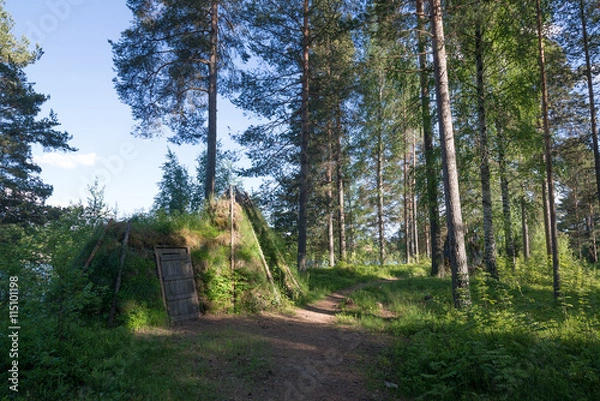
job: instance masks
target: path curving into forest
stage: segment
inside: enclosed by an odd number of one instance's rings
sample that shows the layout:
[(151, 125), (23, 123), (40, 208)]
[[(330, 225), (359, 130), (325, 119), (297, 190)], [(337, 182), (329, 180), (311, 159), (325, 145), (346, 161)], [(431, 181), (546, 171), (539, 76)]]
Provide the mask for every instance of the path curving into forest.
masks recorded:
[[(387, 383), (384, 378), (369, 382), (366, 374), (380, 364), (379, 357), (392, 340), (389, 336), (370, 333), (354, 328), (335, 325), (335, 316), (340, 310), (340, 303), (360, 288), (371, 285), (384, 284), (394, 280), (380, 280), (354, 286), (331, 294), (323, 299), (304, 307), (296, 309), (294, 315), (268, 314), (247, 317), (214, 315), (207, 315), (197, 320), (180, 324), (173, 328), (180, 336), (212, 336), (224, 331), (237, 336), (251, 337), (263, 343), (268, 351), (268, 368), (253, 377), (251, 383), (228, 374), (227, 366), (216, 361), (213, 374), (219, 379), (227, 395), (223, 400), (297, 401), (383, 401), (400, 399), (395, 384)], [(245, 355), (238, 355), (242, 360)]]

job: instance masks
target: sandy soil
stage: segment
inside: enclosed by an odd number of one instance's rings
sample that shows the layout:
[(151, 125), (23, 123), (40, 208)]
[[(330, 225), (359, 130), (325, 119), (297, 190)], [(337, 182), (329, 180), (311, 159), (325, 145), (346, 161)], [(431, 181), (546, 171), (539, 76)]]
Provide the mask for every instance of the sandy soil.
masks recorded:
[(374, 369), (382, 371), (377, 358), (392, 339), (387, 336), (373, 334), (335, 324), (335, 315), (340, 309), (340, 303), (361, 285), (331, 294), (322, 300), (303, 308), (298, 308), (293, 316), (273, 314), (245, 317), (207, 315), (198, 320), (180, 324), (173, 329), (181, 335), (197, 335), (224, 330), (258, 338), (267, 343), (270, 353), (271, 368), (252, 384), (250, 392), (247, 385), (239, 386), (232, 380), (223, 379), (235, 395), (230, 400), (295, 401), (377, 401), (398, 400), (396, 384), (385, 381), (385, 377), (375, 382), (367, 382), (367, 372)]

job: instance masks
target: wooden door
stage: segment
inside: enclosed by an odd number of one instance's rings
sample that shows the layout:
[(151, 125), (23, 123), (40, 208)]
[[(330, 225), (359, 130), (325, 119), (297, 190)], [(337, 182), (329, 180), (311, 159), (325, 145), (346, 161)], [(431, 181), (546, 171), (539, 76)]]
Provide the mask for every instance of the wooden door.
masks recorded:
[(164, 300), (169, 316), (170, 321), (173, 322), (196, 318), (199, 316), (199, 306), (191, 258), (188, 248), (166, 248), (156, 247), (155, 252), (159, 276)]

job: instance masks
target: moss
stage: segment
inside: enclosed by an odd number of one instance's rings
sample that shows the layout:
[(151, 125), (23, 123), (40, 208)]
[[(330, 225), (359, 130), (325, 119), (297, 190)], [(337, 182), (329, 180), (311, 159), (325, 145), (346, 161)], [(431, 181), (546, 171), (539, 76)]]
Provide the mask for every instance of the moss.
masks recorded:
[[(279, 286), (286, 288), (291, 281), (282, 267), (283, 260), (267, 224), (256, 211), (251, 211), (255, 221), (248, 219), (248, 211), (236, 204), (234, 209), (235, 273), (231, 272), (230, 255), (230, 230), (229, 201), (219, 201), (208, 213), (170, 216), (163, 214), (148, 216), (143, 215), (133, 217), (131, 231), (129, 236), (126, 261), (123, 268), (122, 286), (118, 296), (118, 322), (135, 329), (148, 325), (163, 325), (166, 319), (155, 261), (154, 251), (155, 245), (189, 247), (193, 263), (198, 293), (202, 311), (252, 313), (276, 307), (275, 296), (266, 275), (259, 248), (252, 231), (254, 224), (258, 226), (257, 233), (270, 268)], [(88, 270), (89, 278), (97, 289), (102, 289), (101, 308), (93, 313), (106, 318), (112, 302), (115, 282), (118, 273), (122, 239), (125, 234), (126, 222), (119, 222), (111, 225)], [(100, 237), (102, 230), (98, 231), (82, 250), (78, 263), (83, 265)]]

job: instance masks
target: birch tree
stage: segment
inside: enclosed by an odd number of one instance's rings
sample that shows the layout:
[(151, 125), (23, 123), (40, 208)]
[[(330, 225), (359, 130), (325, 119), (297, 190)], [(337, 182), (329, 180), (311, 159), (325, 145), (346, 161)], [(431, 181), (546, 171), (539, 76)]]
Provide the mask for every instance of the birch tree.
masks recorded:
[(445, 40), (442, 9), (440, 0), (431, 0), (431, 16), (433, 36), (434, 73), (436, 81), (436, 86), (439, 128), (442, 151), (442, 163), (448, 235), (454, 304), (458, 309), (470, 304), (469, 278), (464, 238), (464, 230), (462, 215), (454, 139), (452, 115), (450, 104), (450, 97)]

